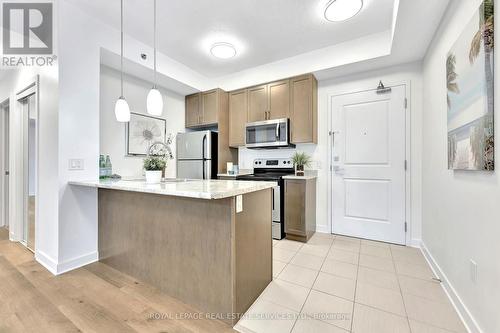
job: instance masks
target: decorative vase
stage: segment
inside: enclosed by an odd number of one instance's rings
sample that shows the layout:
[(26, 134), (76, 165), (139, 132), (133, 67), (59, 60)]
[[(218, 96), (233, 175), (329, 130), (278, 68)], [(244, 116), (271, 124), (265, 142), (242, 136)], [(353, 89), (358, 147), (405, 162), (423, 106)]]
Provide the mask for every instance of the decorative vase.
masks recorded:
[(304, 165), (296, 165), (295, 170), (296, 177), (297, 176), (304, 176), (305, 172), (304, 174)]
[(161, 170), (155, 171), (146, 170), (145, 173), (146, 179), (146, 183), (149, 184), (157, 184), (161, 182), (162, 175), (162, 171)]

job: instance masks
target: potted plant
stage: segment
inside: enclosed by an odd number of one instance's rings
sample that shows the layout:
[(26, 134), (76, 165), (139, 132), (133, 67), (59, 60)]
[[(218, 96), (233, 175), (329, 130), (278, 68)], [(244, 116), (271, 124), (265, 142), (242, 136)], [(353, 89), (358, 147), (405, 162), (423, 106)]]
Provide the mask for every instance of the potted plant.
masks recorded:
[(162, 175), (162, 171), (165, 169), (167, 162), (163, 157), (159, 156), (150, 156), (145, 159), (143, 164), (145, 171), (146, 179), (146, 183), (151, 184), (157, 184), (161, 182)]
[(296, 176), (304, 176), (304, 168), (310, 166), (311, 160), (310, 156), (302, 152), (295, 152), (293, 156), (292, 157), (292, 161), (294, 165), (295, 169), (295, 172)]

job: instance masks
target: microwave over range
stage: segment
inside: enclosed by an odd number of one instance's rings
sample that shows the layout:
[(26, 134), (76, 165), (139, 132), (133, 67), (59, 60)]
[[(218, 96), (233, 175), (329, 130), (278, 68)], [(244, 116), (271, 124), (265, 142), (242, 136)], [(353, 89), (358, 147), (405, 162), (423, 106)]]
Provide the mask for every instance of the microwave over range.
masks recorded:
[(278, 119), (254, 122), (246, 124), (245, 136), (246, 142), (246, 148), (255, 149), (292, 148), (296, 146), (290, 143), (290, 122), (288, 118), (281, 118), (283, 119)]

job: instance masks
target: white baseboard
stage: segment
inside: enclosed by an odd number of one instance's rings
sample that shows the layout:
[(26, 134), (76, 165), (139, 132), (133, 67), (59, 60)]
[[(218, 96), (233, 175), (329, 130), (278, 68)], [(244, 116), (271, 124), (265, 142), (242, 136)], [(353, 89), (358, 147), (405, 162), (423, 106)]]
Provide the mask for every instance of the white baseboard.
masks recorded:
[(58, 264), (57, 275), (61, 274), (81, 267), (97, 261), (98, 261), (99, 256), (97, 251), (71, 259)]
[(35, 258), (39, 263), (47, 269), (54, 275), (59, 275), (72, 270), (76, 269), (94, 262), (98, 261), (98, 253), (97, 251), (59, 263), (58, 263), (43, 252), (41, 251), (36, 251)]
[(424, 256), (428, 262), (435, 275), (442, 281), (441, 285), (461, 319), (467, 329), (469, 333), (484, 333), (479, 326), (477, 322), (450, 282), (446, 275), (442, 270), (428, 249), (422, 241), (420, 247), (420, 248)]
[(42, 251), (36, 250), (35, 253), (35, 260), (43, 266), (48, 270), (54, 275), (57, 275), (57, 261), (56, 261)]

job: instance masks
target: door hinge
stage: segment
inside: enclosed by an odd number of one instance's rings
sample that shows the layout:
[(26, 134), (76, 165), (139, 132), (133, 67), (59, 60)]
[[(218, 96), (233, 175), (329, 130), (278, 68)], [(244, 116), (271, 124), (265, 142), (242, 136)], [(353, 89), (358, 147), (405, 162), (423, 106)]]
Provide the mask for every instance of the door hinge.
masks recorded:
[(404, 100), (404, 105), (405, 109), (407, 109), (408, 103), (408, 101), (406, 97)]
[(408, 165), (407, 160), (405, 160), (404, 163), (404, 169), (406, 172)]
[(405, 221), (404, 226), (404, 230), (406, 234), (407, 231), (407, 222)]

